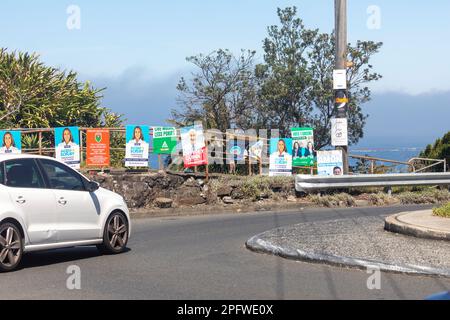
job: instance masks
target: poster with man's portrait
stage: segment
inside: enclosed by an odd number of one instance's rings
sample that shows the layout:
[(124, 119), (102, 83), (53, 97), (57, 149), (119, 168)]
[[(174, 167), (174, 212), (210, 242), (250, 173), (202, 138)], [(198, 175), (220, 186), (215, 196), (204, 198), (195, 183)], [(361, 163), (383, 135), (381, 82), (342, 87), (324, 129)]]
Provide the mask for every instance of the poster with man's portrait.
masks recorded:
[(208, 164), (207, 153), (203, 130), (202, 124), (194, 124), (196, 125), (181, 128), (181, 134), (183, 153), (184, 166), (185, 168)]
[(343, 157), (342, 150), (330, 150), (326, 151), (317, 151), (317, 161), (318, 175), (323, 176), (339, 176), (343, 175)]
[(21, 132), (19, 131), (0, 131), (0, 154), (20, 154), (21, 152)]
[(79, 127), (60, 127), (54, 129), (55, 137), (55, 158), (58, 160), (63, 162), (69, 166), (74, 169), (80, 169), (80, 156), (79, 133)]

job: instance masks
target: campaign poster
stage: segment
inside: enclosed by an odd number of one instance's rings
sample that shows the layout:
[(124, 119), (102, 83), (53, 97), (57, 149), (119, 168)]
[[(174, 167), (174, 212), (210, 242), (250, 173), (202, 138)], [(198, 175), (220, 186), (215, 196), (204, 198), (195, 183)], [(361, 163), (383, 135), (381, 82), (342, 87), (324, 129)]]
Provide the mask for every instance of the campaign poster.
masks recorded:
[(126, 147), (125, 162), (125, 166), (130, 167), (149, 167), (149, 138), (150, 140), (149, 128), (148, 126), (128, 125), (126, 127)]
[(343, 175), (343, 157), (342, 150), (331, 150), (327, 151), (317, 151), (317, 159), (318, 175), (323, 176), (339, 176)]
[(264, 147), (264, 142), (261, 140), (258, 141), (250, 145), (249, 149), (248, 154), (250, 158), (259, 161), (261, 161), (263, 149)]
[(93, 167), (110, 167), (110, 135), (109, 130), (105, 129), (88, 129), (86, 132), (86, 165)]
[(58, 160), (63, 162), (69, 166), (74, 169), (80, 169), (80, 156), (79, 133), (79, 127), (60, 127), (55, 129), (55, 158)]
[(288, 176), (292, 175), (292, 139), (288, 138), (271, 138), (270, 141), (270, 157), (269, 172), (269, 176)]
[(196, 125), (181, 128), (181, 134), (183, 153), (184, 166), (185, 168), (202, 165), (208, 165), (207, 157), (207, 153), (203, 131), (202, 124), (194, 124)]
[(175, 152), (177, 143), (177, 133), (175, 127), (152, 127), (153, 131), (153, 153), (158, 154), (172, 154)]
[(0, 140), (1, 144), (0, 149), (0, 154), (20, 154), (21, 152), (21, 132), (19, 131), (0, 131)]
[(308, 167), (314, 166), (315, 159), (316, 153), (314, 147), (314, 136), (312, 128), (291, 128), (292, 148), (293, 166)]
[(245, 150), (245, 140), (240, 139), (238, 138), (234, 139), (234, 137), (232, 138), (227, 140), (227, 144), (228, 152), (227, 159), (232, 162), (235, 161), (241, 162), (244, 160)]

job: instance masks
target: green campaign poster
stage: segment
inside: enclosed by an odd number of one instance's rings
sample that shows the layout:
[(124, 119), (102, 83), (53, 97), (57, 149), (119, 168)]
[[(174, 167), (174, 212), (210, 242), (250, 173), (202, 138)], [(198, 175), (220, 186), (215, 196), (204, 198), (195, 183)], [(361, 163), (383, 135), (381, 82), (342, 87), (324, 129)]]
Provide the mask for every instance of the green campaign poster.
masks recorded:
[(313, 128), (291, 128), (292, 146), (292, 150), (293, 166), (306, 166), (304, 167), (314, 166), (316, 154), (314, 147), (314, 143)]
[(171, 154), (176, 149), (177, 141), (176, 128), (172, 127), (153, 127), (153, 150), (155, 154)]

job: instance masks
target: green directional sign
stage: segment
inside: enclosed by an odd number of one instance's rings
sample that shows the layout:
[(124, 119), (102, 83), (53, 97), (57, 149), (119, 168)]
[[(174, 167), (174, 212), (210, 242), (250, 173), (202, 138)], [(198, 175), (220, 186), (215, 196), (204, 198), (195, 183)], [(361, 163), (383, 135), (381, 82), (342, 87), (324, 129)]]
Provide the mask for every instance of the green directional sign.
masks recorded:
[(170, 154), (174, 152), (177, 144), (176, 128), (172, 127), (153, 127), (153, 150), (155, 154)]

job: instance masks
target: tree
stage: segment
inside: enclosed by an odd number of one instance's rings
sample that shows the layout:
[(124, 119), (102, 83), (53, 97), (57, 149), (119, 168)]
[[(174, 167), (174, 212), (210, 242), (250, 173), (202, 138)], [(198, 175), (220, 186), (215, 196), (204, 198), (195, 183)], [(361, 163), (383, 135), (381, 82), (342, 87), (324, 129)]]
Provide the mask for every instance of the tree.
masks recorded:
[[(61, 126), (106, 127), (120, 127), (123, 123), (122, 115), (112, 112), (108, 109), (99, 105), (102, 97), (101, 93), (104, 89), (94, 89), (89, 82), (82, 83), (77, 80), (77, 75), (74, 71), (66, 72), (46, 66), (40, 61), (38, 55), (19, 52), (8, 53), (6, 49), (0, 49), (0, 128), (49, 128)], [(38, 134), (28, 134), (22, 137), (22, 148), (39, 148)], [(123, 136), (117, 133), (111, 133), (111, 148), (123, 147)], [(120, 165), (123, 158), (123, 152), (114, 149), (111, 153), (111, 165)], [(47, 148), (52, 147), (53, 133), (43, 133), (42, 147)]]
[[(446, 159), (447, 165), (450, 169), (450, 130), (443, 137), (436, 140), (433, 145), (427, 145), (424, 151), (420, 153), (419, 157), (423, 158), (436, 159)], [(434, 171), (441, 171), (443, 167), (440, 166), (431, 168)]]
[(4, 128), (45, 128), (74, 125), (88, 127), (113, 126), (122, 124), (121, 115), (113, 113), (100, 105), (101, 93), (104, 89), (94, 89), (89, 82), (81, 83), (77, 81), (77, 75), (74, 71), (66, 72), (44, 65), (39, 59), (39, 55), (19, 52), (8, 53), (3, 47), (0, 51), (0, 125)]
[[(333, 85), (332, 78), (334, 66), (335, 39), (333, 34), (321, 33), (317, 30), (307, 29), (300, 18), (296, 17), (297, 11), (296, 6), (278, 10), (280, 25), (268, 26), (268, 37), (263, 41), (264, 63), (254, 65), (254, 51), (242, 51), (241, 56), (236, 59), (228, 50), (218, 50), (207, 56), (200, 55), (188, 58), (198, 69), (188, 83), (183, 77), (177, 87), (180, 94), (178, 99), (179, 109), (172, 110), (172, 122), (180, 125), (200, 120), (209, 128), (216, 128), (223, 131), (229, 128), (279, 129), (282, 136), (290, 136), (290, 127), (311, 126), (315, 129), (316, 150), (331, 144), (331, 119), (335, 114)], [(367, 85), (371, 82), (379, 80), (382, 76), (374, 71), (369, 59), (381, 48), (382, 44), (369, 41), (359, 41), (353, 46), (349, 44), (347, 60), (353, 62), (353, 66), (348, 71), (350, 101), (348, 110), (349, 138), (350, 145), (356, 143), (363, 137), (363, 131), (367, 115), (362, 112), (362, 104), (370, 100), (371, 92)]]
[[(318, 29), (312, 30), (305, 28), (302, 20), (296, 17), (297, 11), (295, 7), (289, 7), (285, 9), (278, 9), (278, 14), (281, 26), (269, 26), (268, 31), (268, 38), (264, 39), (265, 63), (258, 66), (256, 74), (262, 80), (261, 95), (264, 116), (266, 126), (273, 128), (279, 128), (283, 135), (289, 135), (290, 127), (297, 126), (311, 126), (315, 128), (315, 141), (317, 150), (330, 144), (331, 119), (335, 114), (332, 77), (334, 66), (335, 41), (334, 34), (320, 33)], [(349, 132), (349, 142), (353, 144), (358, 142), (363, 136), (363, 130), (367, 116), (362, 112), (361, 105), (370, 100), (371, 92), (366, 84), (380, 79), (381, 75), (372, 71), (373, 67), (369, 62), (371, 57), (381, 49), (382, 44), (369, 41), (359, 41), (353, 46), (349, 43), (347, 60), (353, 62), (353, 67), (348, 69), (349, 91), (350, 101), (348, 110)]]
[(177, 98), (178, 109), (172, 109), (171, 123), (182, 126), (197, 121), (202, 121), (206, 128), (218, 129), (224, 132), (230, 128), (238, 128), (243, 129), (251, 127), (256, 121), (254, 111), (257, 107), (258, 102), (257, 91), (257, 84), (253, 72), (254, 64), (253, 62), (255, 51), (242, 51), (239, 57), (235, 57), (230, 51), (220, 49), (206, 56), (201, 54), (187, 58), (187, 61), (195, 65), (199, 69), (193, 73), (191, 81), (186, 81), (184, 77), (179, 81), (177, 88), (179, 94)]

